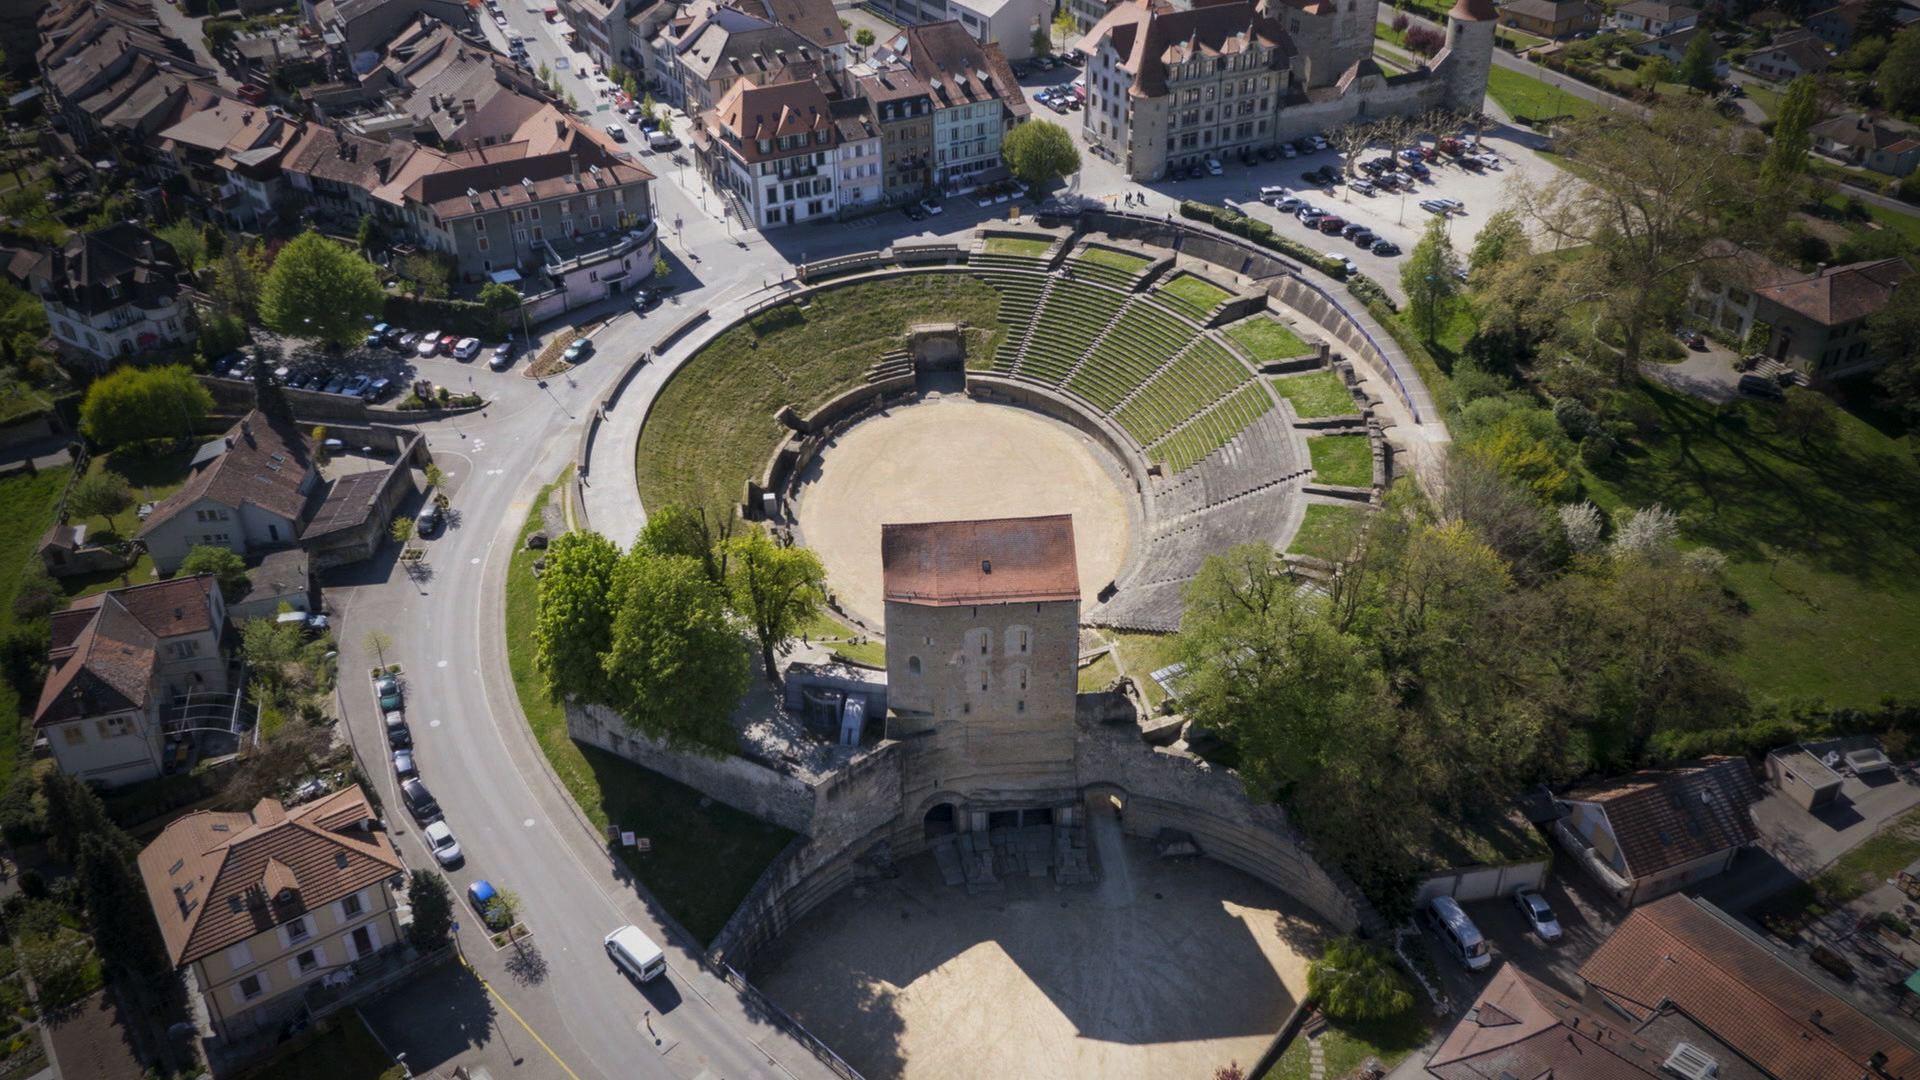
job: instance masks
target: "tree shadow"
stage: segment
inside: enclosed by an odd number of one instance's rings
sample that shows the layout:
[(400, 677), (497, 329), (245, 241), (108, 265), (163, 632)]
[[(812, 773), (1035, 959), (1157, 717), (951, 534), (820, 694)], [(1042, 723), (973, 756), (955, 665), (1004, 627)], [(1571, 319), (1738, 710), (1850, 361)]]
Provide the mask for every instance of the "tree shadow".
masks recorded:
[(515, 982), (524, 987), (537, 986), (544, 982), (549, 970), (548, 963), (536, 944), (528, 941), (521, 941), (512, 947), (513, 955), (508, 958), (505, 967)]
[(414, 1075), (426, 1075), (462, 1053), (488, 1045), (495, 1037), (497, 1007), (491, 994), (477, 976), (463, 964), (448, 962), (415, 978), (408, 984), (406, 992), (386, 995), (377, 1009), (362, 1009), (362, 1014), (388, 1051), (406, 1054), (406, 1062)]

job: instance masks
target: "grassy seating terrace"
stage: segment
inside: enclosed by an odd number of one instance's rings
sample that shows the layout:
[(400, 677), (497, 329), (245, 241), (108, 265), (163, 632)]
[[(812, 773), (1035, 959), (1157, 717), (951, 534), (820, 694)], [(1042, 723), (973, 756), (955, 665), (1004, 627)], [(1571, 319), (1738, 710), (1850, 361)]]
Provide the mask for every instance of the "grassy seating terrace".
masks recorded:
[(1312, 348), (1284, 323), (1270, 316), (1260, 314), (1225, 327), (1224, 331), (1240, 348), (1251, 362), (1260, 363), (1302, 356), (1312, 352)]
[(1147, 258), (1108, 248), (1090, 246), (1083, 249), (1070, 264), (1075, 274), (1125, 289), (1131, 287), (1133, 280), (1153, 261)]
[(1249, 383), (1217, 406), (1149, 449), (1149, 456), (1174, 474), (1187, 469), (1230, 440), (1275, 406), (1266, 388), (1258, 383)]
[(1332, 371), (1316, 371), (1299, 375), (1277, 377), (1272, 380), (1275, 389), (1292, 404), (1295, 414), (1302, 419), (1311, 419), (1351, 415), (1359, 412), (1359, 406), (1340, 375)]
[(1015, 257), (1035, 261), (1043, 260), (1056, 244), (1051, 238), (1000, 236), (990, 236), (986, 238), (984, 252), (989, 255)]
[(1066, 279), (1057, 279), (1036, 320), (1018, 371), (1021, 375), (1056, 386), (1062, 384), (1124, 301), (1111, 290)]
[(1373, 477), (1371, 444), (1367, 436), (1357, 434), (1324, 435), (1310, 439), (1308, 443), (1315, 479), (1324, 484), (1356, 487), (1370, 486)]
[(1189, 273), (1182, 272), (1163, 282), (1156, 290), (1162, 300), (1172, 307), (1198, 320), (1204, 320), (1212, 311), (1232, 297), (1228, 291), (1206, 280)]
[(1246, 369), (1213, 340), (1203, 338), (1145, 387), (1114, 416), (1117, 421), (1140, 445), (1148, 445), (1192, 416), (1233, 392), (1251, 378)]

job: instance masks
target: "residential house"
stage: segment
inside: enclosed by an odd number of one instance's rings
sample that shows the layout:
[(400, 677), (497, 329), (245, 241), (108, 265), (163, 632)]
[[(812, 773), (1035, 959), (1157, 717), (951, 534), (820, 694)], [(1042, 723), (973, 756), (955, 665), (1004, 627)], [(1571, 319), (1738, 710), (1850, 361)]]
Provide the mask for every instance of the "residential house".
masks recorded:
[(224, 547), (244, 556), (295, 544), (309, 515), (309, 500), (320, 484), (305, 436), (289, 423), (274, 422), (255, 409), (233, 425), (225, 435), (204, 445), (191, 461), (189, 477), (180, 489), (154, 506), (137, 534), (161, 573), (174, 571), (194, 546)]
[(104, 149), (137, 157), (142, 143), (161, 127), (175, 119), (192, 91), (215, 94), (215, 72), (197, 63), (184, 43), (165, 35), (150, 3), (125, 0), (66, 0), (42, 11), (37, 26), (40, 42), (36, 52), (37, 68), (49, 93), (49, 111), (78, 147), (89, 148), (100, 142)]
[(1724, 78), (1730, 74), (1731, 68), (1722, 48), (1714, 41), (1711, 33), (1705, 27), (1693, 26), (1641, 42), (1633, 47), (1634, 52), (1642, 56), (1662, 59), (1677, 68), (1683, 62), (1697, 37), (1705, 39), (1708, 55), (1712, 57), (1714, 76)]
[(1911, 174), (1920, 162), (1920, 127), (1888, 117), (1872, 117), (1859, 113), (1846, 113), (1815, 124), (1810, 130), (1814, 147), (1817, 151), (1852, 165), (1861, 166), (1888, 175), (1902, 177)]
[(384, 140), (359, 135), (324, 124), (308, 123), (281, 159), (281, 179), (290, 192), (297, 193), (307, 211), (333, 224), (335, 230), (342, 233), (355, 229), (363, 217), (380, 212), (382, 206), (375, 194), (399, 174), (418, 146), (404, 139)]
[(696, 143), (701, 171), (715, 185), (739, 200), (754, 226), (773, 227), (829, 218), (838, 213), (834, 188), (838, 131), (827, 96), (814, 81), (799, 81), (760, 86), (743, 77), (725, 94), (716, 108), (703, 115)]
[(842, 215), (882, 201), (885, 197), (882, 130), (875, 120), (870, 103), (863, 98), (853, 97), (829, 102), (837, 131), (836, 162), (838, 171), (834, 187), (837, 211)]
[(235, 230), (253, 230), (274, 219), (281, 157), (298, 134), (298, 123), (277, 109), (231, 100), (223, 100), (189, 113), (157, 134), (154, 150), (163, 168), (185, 180), (190, 192), (202, 203), (214, 224)]
[(65, 356), (83, 358), (88, 367), (101, 372), (115, 360), (180, 342), (186, 332), (186, 307), (180, 296), (179, 276), (183, 268), (171, 244), (136, 224), (120, 223), (71, 235), (63, 245), (39, 256), (28, 271), (29, 290), (43, 302), (55, 342)]
[(931, 189), (933, 153), (933, 104), (930, 89), (907, 68), (892, 68), (856, 74), (854, 82), (859, 95), (868, 102), (882, 135), (884, 194), (890, 200), (914, 198)]
[(404, 879), (404, 865), (362, 789), (355, 785), (292, 809), (269, 797), (247, 812), (196, 811), (174, 820), (139, 853), (138, 864), (170, 961), (189, 973), (216, 1035), (228, 1040), (271, 1029), (302, 1009), (309, 989), (402, 942), (396, 897)]
[(1046, 0), (876, 0), (875, 9), (904, 26), (909, 26), (946, 21), (957, 21), (979, 44), (998, 43), (1009, 61), (1025, 60), (1035, 55), (1032, 43), (1035, 29), (1049, 32), (1053, 6)]
[(618, 66), (638, 71), (643, 65), (635, 60), (634, 40), (630, 37), (633, 25), (632, 20), (646, 6), (656, 6), (663, 0), (556, 0), (557, 13), (577, 35), (582, 50), (605, 70)]
[(1527, 33), (1552, 39), (1567, 38), (1579, 33), (1595, 31), (1601, 25), (1603, 10), (1599, 4), (1584, 0), (1509, 0), (1498, 7), (1500, 24)]
[(1744, 69), (1763, 78), (1777, 82), (1787, 82), (1802, 75), (1817, 75), (1827, 70), (1831, 63), (1831, 57), (1824, 45), (1810, 33), (1800, 30), (1781, 35), (1768, 45), (1749, 54), (1742, 63)]
[(1749, 810), (1760, 794), (1750, 768), (1742, 758), (1722, 757), (1668, 769), (1645, 771), (1577, 787), (1555, 800), (1565, 815), (1554, 821), (1551, 831), (1579, 865), (1621, 905), (1632, 907), (1723, 872), (1741, 848), (1753, 842), (1758, 834)]
[(1873, 27), (1869, 12), (1876, 6), (1871, 0), (1847, 0), (1835, 6), (1817, 11), (1805, 20), (1804, 26), (1836, 53), (1846, 52), (1861, 36), (1860, 29), (1864, 23), (1870, 31), (1885, 38), (1920, 19), (1920, 9), (1908, 3), (1888, 3), (1878, 12), (1884, 20), (1880, 28)]
[(314, 606), (310, 556), (306, 551), (294, 547), (267, 553), (247, 574), (248, 586), (244, 594), (227, 609), (231, 621), (240, 622), (255, 618), (273, 618), (279, 614), (283, 605), (293, 611), (310, 612)]
[[(1920, 1055), (1909, 1041), (1819, 980), (1739, 920), (1705, 901), (1677, 894), (1636, 909), (1578, 969), (1588, 1012), (1614, 1018), (1610, 1033), (1658, 1030), (1670, 1017), (1681, 1017), (1710, 1033), (1729, 1052), (1717, 1058), (1707, 1046), (1698, 1048), (1713, 1060), (1705, 1071), (1679, 1072), (1681, 1076), (1764, 1077), (1780, 1080), (1827, 1080), (1841, 1077), (1904, 1080), (1920, 1077)], [(1677, 1055), (1682, 1062), (1696, 1061), (1695, 1055)]]
[(1694, 281), (1690, 310), (1724, 337), (1746, 343), (1759, 327), (1765, 340), (1756, 343), (1763, 354), (1797, 369), (1818, 383), (1873, 369), (1886, 360), (1873, 350), (1866, 323), (1891, 300), (1894, 289), (1915, 269), (1906, 259), (1897, 257), (1802, 271), (1777, 264), (1756, 253), (1725, 244), (1716, 247), (1716, 258)]
[(655, 19), (660, 29), (649, 44), (651, 73), (666, 100), (695, 116), (713, 108), (739, 77), (745, 77), (759, 85), (811, 78), (843, 68), (849, 39), (830, 3), (811, 0), (695, 0), (669, 19)]
[(349, 82), (314, 88), (307, 96), (319, 117), (337, 120), (350, 132), (382, 139), (408, 137), (451, 150), (499, 141), (556, 98), (532, 73), (508, 61), (432, 15), (422, 15), (405, 24), (381, 46), (378, 59)]
[(875, 69), (902, 69), (926, 86), (933, 111), (932, 138), (933, 183), (950, 191), (1007, 177), (999, 149), (1005, 133), (1028, 118), (1031, 110), (998, 43), (977, 42), (957, 20), (906, 28), (876, 48), (872, 61)]
[(169, 737), (179, 732), (179, 702), (224, 693), (229, 690), (228, 666), (221, 649), (227, 618), (221, 592), (210, 574), (110, 590), (80, 599), (50, 618), (49, 672), (33, 717), (34, 732), (46, 739), (60, 771), (89, 783), (112, 787), (154, 778), (162, 774)]
[(1609, 25), (1616, 29), (1639, 32), (1650, 37), (1659, 37), (1697, 25), (1700, 11), (1689, 5), (1658, 0), (1635, 0), (1614, 10), (1609, 19)]
[(300, 0), (301, 11), (305, 19), (336, 53), (336, 77), (363, 74), (379, 62), (382, 48), (406, 25), (425, 14), (458, 28), (473, 28), (473, 8), (456, 0)]

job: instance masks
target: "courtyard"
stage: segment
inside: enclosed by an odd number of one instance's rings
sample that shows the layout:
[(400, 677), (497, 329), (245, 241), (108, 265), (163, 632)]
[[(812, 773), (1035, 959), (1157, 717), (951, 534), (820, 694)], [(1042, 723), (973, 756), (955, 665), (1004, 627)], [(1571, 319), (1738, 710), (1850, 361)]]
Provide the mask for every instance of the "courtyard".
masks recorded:
[(973, 895), (944, 883), (930, 854), (903, 860), (897, 878), (850, 889), (825, 902), (775, 943), (750, 972), (756, 984), (867, 1077), (1005, 1077), (1012, 1076), (1203, 1077), (1232, 1060), (1246, 1066), (1257, 1058), (1305, 991), (1306, 958), (1315, 952), (1324, 927), (1281, 893), (1240, 872), (1207, 859), (1161, 860), (1147, 841), (1123, 837), (1114, 819), (1096, 814), (1091, 828), (1102, 876), (1096, 885), (1060, 888), (1047, 881), (1015, 878), (1001, 891)]
[(803, 478), (795, 510), (802, 537), (827, 568), (829, 584), (841, 606), (878, 627), (883, 613), (879, 526), (883, 524), (1071, 513), (1083, 601), (1087, 603), (1125, 567), (1139, 503), (1123, 492), (1124, 474), (1106, 452), (1069, 426), (1024, 409), (978, 402), (958, 395), (936, 395), (922, 402), (862, 421), (830, 441)]

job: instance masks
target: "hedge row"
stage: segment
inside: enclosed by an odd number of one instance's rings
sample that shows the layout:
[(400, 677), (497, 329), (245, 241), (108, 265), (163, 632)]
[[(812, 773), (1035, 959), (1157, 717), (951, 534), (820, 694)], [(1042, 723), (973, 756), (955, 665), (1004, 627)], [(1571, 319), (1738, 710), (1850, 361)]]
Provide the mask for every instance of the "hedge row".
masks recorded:
[(1312, 266), (1337, 280), (1345, 280), (1347, 276), (1345, 265), (1328, 259), (1303, 244), (1275, 233), (1271, 225), (1229, 209), (1191, 200), (1184, 200), (1180, 206), (1181, 216), (1208, 223), (1226, 232), (1245, 238), (1288, 257)]
[(436, 330), (442, 333), (496, 340), (503, 336), (509, 328), (506, 319), (499, 313), (474, 302), (387, 294), (381, 317), (386, 322), (418, 330)]

